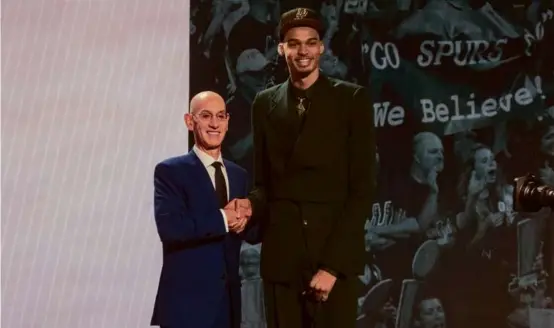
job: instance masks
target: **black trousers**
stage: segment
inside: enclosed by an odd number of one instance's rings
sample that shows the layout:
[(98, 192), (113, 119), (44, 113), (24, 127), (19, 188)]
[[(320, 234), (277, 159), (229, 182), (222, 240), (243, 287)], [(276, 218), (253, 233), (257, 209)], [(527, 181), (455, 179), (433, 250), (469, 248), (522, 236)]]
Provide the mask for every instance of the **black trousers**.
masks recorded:
[(359, 285), (356, 281), (357, 277), (349, 277), (351, 278), (338, 279), (333, 288), (327, 301), (322, 303), (317, 303), (307, 300), (302, 294), (302, 289), (294, 284), (288, 284), (264, 282), (264, 293), (266, 313), (267, 328), (342, 328), (355, 327), (357, 315), (357, 299), (360, 294)]

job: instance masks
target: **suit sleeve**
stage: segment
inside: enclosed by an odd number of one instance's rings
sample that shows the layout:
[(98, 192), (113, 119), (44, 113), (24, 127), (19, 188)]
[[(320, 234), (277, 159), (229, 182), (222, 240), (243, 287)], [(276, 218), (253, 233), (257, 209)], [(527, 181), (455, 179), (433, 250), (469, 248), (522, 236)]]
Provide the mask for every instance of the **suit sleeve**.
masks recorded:
[(373, 119), (373, 112), (370, 100), (365, 88), (356, 89), (349, 119), (349, 140), (347, 148), (347, 153), (349, 164), (348, 189), (348, 195), (342, 216), (336, 221), (336, 225), (326, 243), (322, 258), (322, 267), (330, 269), (331, 273), (349, 273), (352, 266), (352, 258), (349, 254), (357, 254), (352, 248), (363, 247), (363, 243), (357, 244), (359, 238), (356, 238), (364, 228), (365, 220), (371, 212), (375, 186), (376, 154), (375, 131)]
[[(252, 245), (257, 244), (261, 242), (261, 228), (259, 220), (249, 220), (244, 230), (240, 235), (243, 240)], [(245, 170), (245, 182), (243, 190), (243, 195), (248, 195), (249, 189), (249, 180), (248, 175)]]
[(264, 119), (263, 115), (264, 111), (263, 104), (259, 93), (257, 94), (252, 105), (252, 126), (254, 150), (254, 177), (253, 190), (249, 193), (248, 198), (252, 205), (253, 219), (256, 220), (263, 216), (267, 207), (267, 189), (266, 173), (268, 168), (265, 138), (263, 125)]
[(173, 243), (201, 241), (226, 234), (226, 230), (222, 214), (218, 208), (214, 208), (201, 213), (191, 211), (187, 201), (187, 196), (176, 183), (170, 167), (166, 164), (161, 163), (155, 166), (154, 179), (154, 210), (156, 226), (162, 243), (170, 244)]

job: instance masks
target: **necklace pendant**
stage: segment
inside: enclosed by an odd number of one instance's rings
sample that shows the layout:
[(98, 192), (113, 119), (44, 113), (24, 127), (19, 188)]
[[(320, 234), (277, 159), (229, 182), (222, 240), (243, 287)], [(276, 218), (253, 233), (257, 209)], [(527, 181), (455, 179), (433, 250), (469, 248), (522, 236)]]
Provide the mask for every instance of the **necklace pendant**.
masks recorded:
[(305, 98), (299, 98), (299, 104), (296, 106), (298, 114), (301, 115), (306, 111), (306, 109), (303, 103), (304, 99)]

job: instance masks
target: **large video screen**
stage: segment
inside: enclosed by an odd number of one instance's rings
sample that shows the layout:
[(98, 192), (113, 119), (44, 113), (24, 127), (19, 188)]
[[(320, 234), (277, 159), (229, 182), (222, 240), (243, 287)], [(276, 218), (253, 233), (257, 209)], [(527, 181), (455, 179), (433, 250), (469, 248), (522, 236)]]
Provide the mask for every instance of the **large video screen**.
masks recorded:
[[(320, 69), (325, 75), (366, 86), (371, 92), (377, 137), (379, 171), (376, 180), (378, 192), (371, 213), (367, 213), (366, 234), (367, 265), (364, 275), (359, 277), (362, 292), (359, 299), (359, 327), (515, 327), (522, 323), (529, 324), (530, 309), (551, 308), (552, 284), (546, 274), (552, 271), (552, 214), (546, 209), (536, 213), (517, 213), (513, 207), (513, 179), (529, 172), (534, 174), (545, 184), (554, 186), (554, 67), (550, 58), (554, 53), (554, 8), (542, 1), (399, 0), (395, 1), (362, 0), (321, 1), (237, 0), (201, 0), (191, 2), (191, 75), (190, 94), (212, 89), (225, 96), (231, 117), (229, 133), (224, 144), (224, 156), (252, 172), (252, 140), (250, 106), (257, 92), (284, 81), (288, 76), (285, 61), (278, 56), (276, 30), (281, 12), (303, 5), (314, 9), (322, 15), (326, 29), (322, 37), (325, 47)], [(263, 292), (258, 266), (262, 245), (244, 245), (242, 258), (244, 327), (264, 327)]]

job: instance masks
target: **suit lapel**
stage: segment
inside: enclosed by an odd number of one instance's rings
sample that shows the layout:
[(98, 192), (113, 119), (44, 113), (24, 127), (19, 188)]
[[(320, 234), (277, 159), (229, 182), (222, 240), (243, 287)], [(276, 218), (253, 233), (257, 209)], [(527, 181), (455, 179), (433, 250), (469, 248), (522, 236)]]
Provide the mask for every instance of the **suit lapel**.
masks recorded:
[(282, 152), (288, 156), (289, 156), (295, 141), (298, 134), (298, 118), (293, 111), (289, 107), (288, 80), (279, 86), (271, 100), (270, 109), (268, 113), (269, 125), (271, 129), (270, 137), (272, 137), (272, 143), (275, 143), (279, 145)]
[(271, 98), (271, 102), (270, 107), (268, 112), (268, 116), (274, 121), (282, 123), (282, 120), (286, 120), (287, 100), (287, 93), (289, 81), (287, 80), (279, 86), (273, 94)]
[(211, 179), (206, 169), (203, 164), (198, 157), (194, 152), (195, 151), (190, 151), (189, 154), (191, 161), (193, 173), (192, 177), (197, 179), (197, 187), (200, 193), (207, 195), (206, 201), (210, 203), (210, 206), (215, 206), (219, 207), (219, 202), (216, 195)]
[(281, 84), (271, 98), (271, 103), (269, 109), (268, 116), (271, 123), (270, 125), (273, 129), (273, 133), (277, 134), (280, 136), (290, 136), (289, 133), (297, 128), (296, 121), (297, 118), (294, 113), (289, 107), (289, 102), (288, 87), (289, 83), (288, 80)]
[(304, 123), (301, 130), (298, 129), (298, 118), (294, 110), (290, 108), (288, 90), (289, 84), (288, 80), (279, 86), (275, 91), (271, 99), (268, 114), (268, 132), (267, 137), (269, 145), (278, 155), (279, 161), (273, 160), (272, 165), (279, 171), (284, 172), (289, 168), (297, 166), (313, 166), (325, 160), (325, 142), (333, 135), (332, 130), (337, 127), (340, 111), (338, 110), (340, 100), (333, 96), (334, 90), (330, 80), (322, 75), (321, 85), (318, 86), (317, 93), (311, 100), (310, 107), (304, 119)]
[(327, 78), (323, 77), (323, 79), (317, 91), (318, 94), (312, 97), (309, 111), (305, 114), (304, 123), (295, 143), (290, 160), (292, 165), (302, 163), (314, 165), (313, 161), (321, 158), (320, 154), (315, 154), (320, 152), (318, 145), (325, 145), (325, 141), (332, 135), (332, 129), (336, 128), (338, 110), (337, 112), (337, 99), (332, 94), (334, 90), (331, 85), (331, 83)]
[(270, 156), (273, 168), (280, 172), (285, 171), (292, 153), (298, 134), (298, 122), (294, 112), (289, 107), (289, 98), (288, 91), (289, 81), (287, 80), (279, 86), (271, 96), (269, 110), (267, 114), (267, 126), (266, 141), (270, 150)]
[(236, 170), (235, 170), (229, 165), (229, 161), (225, 160), (224, 161), (224, 162), (227, 174), (229, 181), (228, 180), (229, 186), (229, 201), (230, 201), (236, 198), (240, 198), (244, 196), (241, 194), (244, 192), (240, 190), (240, 189), (242, 185), (239, 180), (239, 177)]

